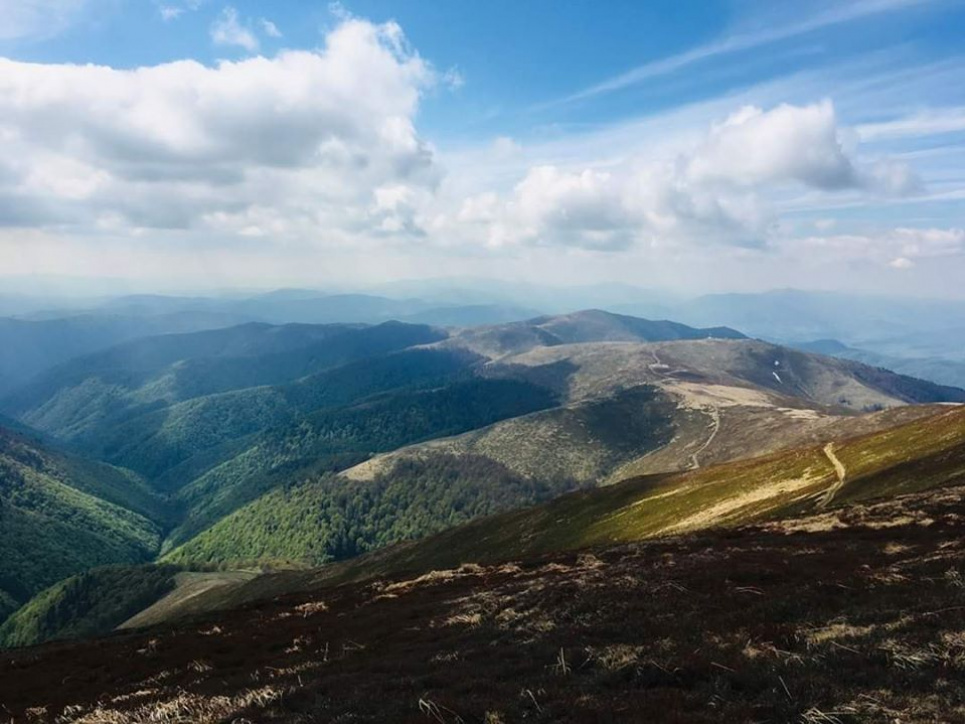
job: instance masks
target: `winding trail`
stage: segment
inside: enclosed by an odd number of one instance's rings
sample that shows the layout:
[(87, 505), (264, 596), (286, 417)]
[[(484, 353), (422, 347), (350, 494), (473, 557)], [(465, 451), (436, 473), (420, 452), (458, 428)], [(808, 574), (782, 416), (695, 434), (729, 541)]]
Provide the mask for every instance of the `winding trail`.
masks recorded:
[(665, 378), (668, 374), (667, 370), (671, 368), (663, 362), (659, 357), (655, 349), (651, 349), (650, 352), (654, 362), (648, 365), (649, 369), (653, 372)]
[(817, 504), (818, 509), (823, 509), (827, 507), (833, 499), (836, 493), (842, 488), (846, 481), (847, 471), (843, 463), (839, 460), (834, 451), (834, 443), (827, 443), (822, 450), (834, 467), (837, 477), (837, 481), (830, 486), (825, 492)]
[[(712, 429), (708, 437), (701, 447), (690, 456), (691, 464), (690, 469), (695, 470), (700, 468), (699, 456), (712, 444), (717, 435), (720, 428), (720, 414), (719, 407), (715, 406), (705, 406), (701, 405), (699, 408), (701, 412), (707, 411), (711, 417), (712, 423)], [(661, 377), (667, 378), (672, 376), (671, 368), (660, 359), (655, 349), (651, 349), (650, 352), (654, 361), (649, 367), (650, 370)]]
[(698, 450), (691, 455), (691, 469), (695, 470), (700, 468), (698, 456), (701, 454), (711, 445), (718, 433), (720, 428), (720, 413), (718, 407), (710, 407), (709, 412), (712, 422), (712, 430), (708, 438)]

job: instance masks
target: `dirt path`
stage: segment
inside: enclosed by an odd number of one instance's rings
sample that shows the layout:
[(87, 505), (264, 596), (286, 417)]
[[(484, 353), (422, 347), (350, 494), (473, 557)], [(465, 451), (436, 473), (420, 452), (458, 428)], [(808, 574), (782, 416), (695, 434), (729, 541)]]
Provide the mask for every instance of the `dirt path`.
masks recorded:
[(654, 362), (648, 365), (649, 369), (656, 374), (662, 377), (667, 377), (670, 366), (665, 364), (659, 357), (655, 349), (651, 349), (650, 351)]
[(699, 456), (711, 445), (718, 433), (720, 428), (720, 413), (718, 407), (710, 407), (709, 412), (712, 422), (712, 430), (708, 438), (698, 450), (691, 455), (691, 469), (700, 469)]
[(834, 467), (837, 477), (837, 481), (830, 486), (819, 501), (817, 508), (822, 509), (827, 507), (833, 499), (836, 493), (842, 488), (846, 481), (847, 472), (845, 467), (835, 454), (834, 449), (834, 443), (828, 443), (822, 450)]

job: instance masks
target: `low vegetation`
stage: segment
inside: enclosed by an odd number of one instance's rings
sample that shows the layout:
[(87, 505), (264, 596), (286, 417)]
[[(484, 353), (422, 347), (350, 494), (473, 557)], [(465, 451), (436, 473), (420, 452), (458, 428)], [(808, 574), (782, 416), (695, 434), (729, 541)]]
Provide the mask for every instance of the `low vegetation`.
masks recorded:
[(965, 558), (962, 489), (955, 486), (843, 510), (840, 527), (825, 530), (815, 518), (629, 544), (480, 565), (470, 563), (417, 575), (398, 574), (358, 583), (291, 593), (263, 589), (259, 603), (95, 642), (58, 644), (7, 653), (0, 661), (0, 697), (15, 722), (35, 717), (74, 722), (222, 721), (485, 722), (640, 722), (784, 722), (857, 724), (865, 722), (950, 722), (965, 719), (965, 691), (958, 684), (965, 672)]

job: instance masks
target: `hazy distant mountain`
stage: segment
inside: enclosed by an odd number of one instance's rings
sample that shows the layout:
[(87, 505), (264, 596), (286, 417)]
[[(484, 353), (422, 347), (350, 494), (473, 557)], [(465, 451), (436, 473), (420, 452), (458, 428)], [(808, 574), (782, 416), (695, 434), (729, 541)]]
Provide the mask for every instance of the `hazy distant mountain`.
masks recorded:
[(965, 301), (951, 301), (785, 290), (756, 294), (725, 294), (705, 296), (674, 306), (672, 318), (691, 324), (728, 324), (751, 335), (782, 341), (802, 342), (817, 339), (837, 339), (847, 344), (894, 356), (945, 356), (965, 359)]
[(173, 312), (165, 314), (145, 317), (96, 314), (88, 314), (61, 319), (30, 321), (20, 319), (0, 318), (0, 394), (10, 391), (17, 385), (68, 359), (106, 348), (124, 341), (155, 335), (211, 329), (230, 326), (239, 322), (237, 317), (221, 312)]
[(790, 345), (804, 351), (813, 352), (856, 361), (942, 384), (965, 388), (965, 362), (932, 357), (899, 357), (880, 354), (848, 346), (837, 340), (817, 340), (810, 342), (797, 343)]
[[(155, 475), (206, 448), (289, 420), (296, 406), (270, 392), (269, 385), (283, 384), (361, 359), (440, 340), (446, 334), (426, 326), (389, 323), (373, 327), (353, 325), (271, 325), (252, 323), (231, 328), (141, 339), (69, 361), (44, 373), (2, 401), (3, 410), (37, 429), (106, 459)], [(228, 396), (224, 393), (251, 388), (251, 394)], [(180, 404), (208, 397), (207, 403)]]

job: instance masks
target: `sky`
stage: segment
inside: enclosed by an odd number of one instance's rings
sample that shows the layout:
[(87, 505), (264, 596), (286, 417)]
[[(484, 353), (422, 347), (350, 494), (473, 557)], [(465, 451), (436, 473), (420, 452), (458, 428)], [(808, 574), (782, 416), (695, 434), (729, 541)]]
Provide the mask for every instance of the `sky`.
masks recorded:
[(474, 276), (561, 285), (615, 283), (688, 292), (752, 291), (789, 287), (965, 299), (965, 0), (744, 1), (439, 0), (314, 2), (275, 0), (0, 0), (0, 276), (122, 279), (141, 289), (368, 285), (401, 279)]

